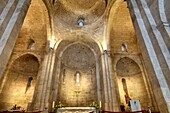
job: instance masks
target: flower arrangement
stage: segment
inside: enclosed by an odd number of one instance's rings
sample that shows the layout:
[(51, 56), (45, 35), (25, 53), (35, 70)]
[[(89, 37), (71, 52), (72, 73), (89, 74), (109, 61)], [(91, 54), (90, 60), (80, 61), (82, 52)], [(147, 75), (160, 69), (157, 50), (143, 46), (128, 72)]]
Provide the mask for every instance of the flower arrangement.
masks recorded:
[(99, 106), (96, 102), (92, 102), (90, 105), (90, 107), (94, 107), (98, 109), (99, 107)]
[(60, 100), (59, 102), (56, 106), (56, 108), (60, 108), (65, 106), (61, 103), (61, 102)]

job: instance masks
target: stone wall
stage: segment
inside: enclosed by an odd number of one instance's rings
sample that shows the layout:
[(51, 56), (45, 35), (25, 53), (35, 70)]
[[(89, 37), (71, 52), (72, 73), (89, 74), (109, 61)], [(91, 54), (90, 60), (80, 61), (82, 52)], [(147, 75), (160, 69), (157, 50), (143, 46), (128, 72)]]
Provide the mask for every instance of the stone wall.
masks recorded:
[[(12, 104), (21, 102), (24, 108), (28, 108), (32, 100), (34, 92), (34, 102), (36, 110), (42, 110), (46, 107), (50, 108), (52, 101), (61, 101), (67, 106), (87, 106), (92, 102), (101, 100), (105, 110), (118, 111), (118, 106), (121, 102), (125, 103), (121, 80), (124, 78), (127, 83), (127, 88), (132, 99), (140, 99), (142, 108), (144, 109), (149, 105), (154, 106), (154, 110), (157, 111), (157, 106), (155, 101), (155, 97), (159, 108), (165, 108), (163, 109), (158, 109), (163, 113), (168, 113), (169, 107), (169, 101), (170, 93), (169, 88), (170, 84), (169, 71), (170, 64), (169, 45), (169, 25), (167, 20), (161, 15), (168, 15), (168, 9), (169, 5), (162, 11), (164, 7), (163, 1), (170, 3), (166, 0), (156, 0), (152, 1), (148, 0), (129, 0), (127, 5), (125, 1), (119, 0), (107, 3), (120, 3), (115, 9), (114, 14), (108, 17), (114, 20), (107, 25), (108, 14), (110, 6), (103, 0), (99, 1), (86, 1), (86, 0), (70, 2), (66, 1), (58, 1), (47, 10), (42, 0), (32, 0), (28, 13), (21, 30), (19, 34), (21, 26), (25, 16), (30, 1), (15, 0), (5, 18), (2, 24), (0, 22), (0, 31), (2, 36), (0, 39), (0, 59), (1, 63), (0, 70), (0, 79), (5, 68), (6, 70), (1, 81), (1, 93), (0, 95), (2, 99), (1, 108), (9, 109)], [(25, 91), (26, 81), (30, 75), (33, 76), (33, 80), (38, 79), (37, 86), (33, 81), (33, 87), (29, 90)], [(126, 66), (127, 61), (123, 61), (117, 66), (118, 59), (123, 59), (121, 58), (128, 57), (134, 60), (136, 64), (131, 59), (128, 63), (135, 65)], [(78, 26), (77, 19), (82, 16), (85, 20), (85, 26)], [(8, 4), (6, 0), (1, 0), (2, 6), (0, 9), (1, 14), (3, 12), (3, 8)], [(53, 39), (51, 40), (57, 43), (50, 48), (47, 39)], [(18, 8), (23, 9), (19, 14), (13, 10)], [(16, 19), (16, 23), (9, 24), (10, 19)], [(50, 20), (49, 21), (48, 12), (52, 13)], [(11, 18), (12, 14), (17, 14), (16, 18)], [(24, 8), (21, 5), (17, 6), (18, 3), (24, 3)], [(44, 0), (47, 6), (52, 4)], [(20, 98), (15, 99), (15, 95), (19, 95)], [(80, 84), (76, 84), (77, 80), (79, 80)], [(28, 58), (34, 60), (29, 62)], [(17, 60), (22, 59), (23, 55), (25, 60)], [(14, 82), (18, 80), (20, 84)], [(23, 66), (24, 64), (28, 64), (28, 66)], [(53, 29), (50, 31), (49, 26)], [(129, 12), (132, 14), (130, 18)], [(2, 34), (6, 32), (6, 36)], [(9, 84), (13, 84), (9, 88)], [(169, 21), (169, 16), (166, 17)], [(7, 68), (6, 68), (7, 61), (8, 63)], [(8, 24), (13, 26), (7, 26)], [(99, 98), (96, 96), (102, 96)], [(69, 49), (72, 44), (73, 46)], [(12, 56), (11, 54), (13, 48)], [(11, 57), (9, 61), (10, 54)], [(20, 91), (15, 91), (20, 89)]]
[[(125, 106), (126, 104), (126, 108), (128, 111), (128, 103), (126, 103), (125, 98), (125, 92), (123, 91), (122, 80), (122, 79), (126, 79), (128, 89), (132, 91), (129, 92), (131, 99), (135, 99), (140, 100), (142, 109), (147, 109), (147, 106), (153, 106), (152, 110), (157, 110), (157, 107), (154, 96), (151, 91), (147, 73), (144, 70), (147, 68), (140, 62), (144, 62), (143, 61), (142, 57), (140, 57), (140, 51), (141, 51), (138, 44), (140, 43), (136, 36), (136, 34), (135, 30), (133, 26), (133, 22), (132, 22), (129, 8), (127, 4), (127, 2), (121, 2), (116, 11), (113, 17), (112, 27), (110, 36), (111, 36), (110, 40), (111, 46), (111, 50), (113, 65), (113, 69), (115, 73), (113, 76), (117, 81), (117, 90), (119, 93), (120, 98), (119, 102), (124, 104)], [(128, 59), (130, 58), (134, 60), (130, 60), (128, 64), (127, 61), (123, 61), (123, 62), (119, 64), (117, 64), (119, 60)], [(119, 65), (119, 67), (115, 67), (118, 66)], [(131, 73), (136, 73), (134, 74)], [(124, 75), (123, 77), (121, 76)]]
[(84, 45), (79, 43), (78, 43), (71, 46), (70, 46), (64, 51), (63, 52), (61, 60), (61, 70), (59, 80), (59, 87), (57, 102), (61, 101), (64, 105), (69, 106), (88, 106), (93, 102), (97, 102), (97, 94), (96, 69), (96, 64), (94, 54), (91, 50), (91, 49)]
[[(47, 23), (49, 24), (49, 22), (47, 10), (45, 4), (40, 0), (32, 0), (32, 1), (25, 19), (20, 32), (19, 36), (16, 31), (15, 36), (18, 36), (16, 41), (13, 51), (8, 62), (8, 64), (5, 72), (4, 72), (2, 81), (1, 86), (1, 92), (2, 90), (1, 98), (5, 99), (2, 101), (0, 110), (8, 110), (15, 104), (16, 104), (22, 107), (26, 110), (30, 110), (31, 105), (33, 97), (36, 81), (38, 77), (38, 73), (42, 64), (41, 64), (44, 58), (47, 48), (47, 40), (48, 36)], [(28, 89), (30, 90), (26, 91), (27, 82), (29, 76), (33, 76), (33, 85)], [(20, 60), (18, 61), (18, 59), (22, 59), (23, 56), (27, 56), (23, 58), (25, 59), (24, 60)], [(11, 52), (4, 51), (8, 54)], [(28, 62), (32, 60), (33, 58), (32, 62)], [(10, 48), (12, 50), (11, 45)], [(19, 27), (18, 25), (17, 30)], [(17, 92), (15, 91), (20, 90)], [(7, 85), (10, 84), (12, 85)], [(9, 89), (11, 90), (6, 90)]]
[[(113, 17), (110, 38), (111, 50), (112, 53), (121, 53), (134, 54), (139, 53), (138, 45), (135, 32), (133, 26), (131, 19), (130, 14), (128, 10), (127, 4), (126, 2), (122, 2), (117, 9), (117, 10), (114, 16)], [(127, 48), (127, 50), (123, 51), (122, 50), (122, 45), (123, 43), (126, 44)]]
[[(58, 95), (57, 102), (61, 101), (65, 106), (71, 106), (88, 107), (93, 102), (97, 102), (97, 88), (96, 75), (95, 68), (90, 70), (80, 70), (78, 71), (69, 69), (69, 68), (64, 67), (65, 71), (65, 76), (61, 75), (60, 80)], [(81, 74), (80, 75), (78, 79), (77, 73)], [(63, 73), (63, 72), (64, 71), (60, 72)]]
[[(118, 78), (118, 84), (119, 88), (120, 98), (121, 103), (125, 103), (123, 104), (126, 105), (126, 109), (128, 109), (128, 105), (127, 101), (125, 97), (125, 95), (127, 95), (124, 90), (127, 90), (128, 92), (129, 97), (133, 100), (140, 100), (141, 108), (142, 109), (147, 109), (147, 107), (151, 105), (151, 103), (149, 99), (150, 95), (148, 95), (147, 88), (148, 87), (144, 80), (142, 73), (139, 66), (132, 59), (125, 57), (123, 58), (122, 58), (117, 62), (116, 69), (117, 74)], [(127, 89), (124, 89), (123, 83), (122, 80), (123, 79), (125, 80)]]
[(22, 56), (14, 61), (7, 73), (7, 76), (3, 79), (3, 83), (1, 85), (0, 97), (1, 99), (0, 106), (0, 110), (8, 110), (12, 108), (15, 104), (18, 106), (20, 106), (26, 110), (29, 106), (29, 105), (32, 101), (34, 90), (36, 83), (37, 76), (39, 68), (39, 63), (37, 58), (32, 55), (27, 54), (27, 55)]

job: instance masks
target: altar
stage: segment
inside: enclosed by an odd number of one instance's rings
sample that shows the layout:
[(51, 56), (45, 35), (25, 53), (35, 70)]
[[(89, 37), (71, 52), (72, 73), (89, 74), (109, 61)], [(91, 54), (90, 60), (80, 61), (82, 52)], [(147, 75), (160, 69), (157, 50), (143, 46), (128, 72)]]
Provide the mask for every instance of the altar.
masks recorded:
[(94, 107), (61, 107), (63, 108), (58, 108), (57, 111), (57, 113), (91, 113), (89, 112), (94, 113), (98, 113), (98, 110)]

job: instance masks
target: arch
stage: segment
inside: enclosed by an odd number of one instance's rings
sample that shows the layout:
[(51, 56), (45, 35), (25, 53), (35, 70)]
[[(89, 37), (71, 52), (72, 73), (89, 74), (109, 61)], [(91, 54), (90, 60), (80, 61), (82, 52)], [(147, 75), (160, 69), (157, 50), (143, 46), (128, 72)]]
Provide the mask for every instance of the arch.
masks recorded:
[(114, 65), (115, 64), (113, 67), (115, 71), (116, 69), (116, 67), (119, 61), (124, 58), (127, 58), (131, 60), (137, 65), (138, 65), (142, 73), (144, 71), (144, 67), (141, 65), (140, 65), (142, 62), (139, 56), (140, 56), (140, 54), (134, 55), (130, 55), (130, 56), (127, 54), (128, 55), (124, 54), (122, 55), (120, 55), (117, 59), (116, 57), (115, 61)]
[[(0, 96), (2, 96), (3, 97), (1, 103), (0, 102), (1, 109), (11, 109), (12, 106), (16, 104), (18, 106), (20, 106), (25, 109), (29, 110), (28, 104), (32, 101), (34, 90), (36, 83), (37, 76), (39, 69), (39, 62), (37, 58), (34, 55), (27, 54), (20, 56), (20, 57), (13, 61), (12, 65), (11, 65), (4, 82), (3, 88), (0, 94)], [(4, 103), (8, 103), (9, 104), (5, 104), (2, 108), (2, 103), (3, 105)]]
[(35, 57), (38, 61), (39, 65), (41, 61), (41, 57), (35, 53), (31, 52), (25, 52), (27, 53), (23, 53), (19, 55), (18, 55), (14, 58), (12, 60), (9, 65), (10, 67), (14, 62), (15, 61), (25, 55), (31, 55)]
[[(135, 100), (140, 100), (141, 105), (142, 109), (148, 108), (146, 107), (150, 105), (150, 103), (151, 103), (149, 99), (150, 95), (148, 95), (147, 88), (147, 83), (146, 85), (141, 71), (141, 70), (139, 66), (135, 61), (128, 57), (123, 57), (118, 60), (116, 64), (116, 72), (118, 80), (118, 86), (120, 98), (120, 103), (124, 103), (124, 104), (127, 110), (129, 107), (129, 103), (130, 99)], [(122, 83), (124, 82), (122, 80), (126, 81), (126, 83)]]
[[(108, 17), (106, 21), (107, 25), (106, 23), (107, 26), (105, 30), (105, 36), (106, 44), (110, 44), (110, 40), (109, 42), (110, 39), (107, 38), (110, 37), (111, 28), (112, 26), (113, 18), (119, 6), (123, 1), (124, 0), (118, 0), (114, 1), (112, 0), (110, 3), (110, 7), (108, 7), (109, 10), (105, 13), (108, 13)], [(104, 48), (106, 49), (110, 49), (110, 47), (108, 46), (106, 47)]]
[[(74, 30), (70, 33), (71, 32), (67, 33), (63, 34), (65, 35), (59, 36), (63, 38), (59, 38), (55, 43), (53, 47), (55, 51), (55, 52), (59, 51), (59, 48), (57, 47), (61, 46), (62, 43), (60, 42), (65, 41), (69, 41), (66, 43), (70, 44), (69, 43), (75, 42), (77, 41), (82, 42), (88, 45), (89, 45), (94, 48), (99, 48), (95, 51), (100, 51), (101, 53), (104, 49), (102, 45), (104, 44), (96, 39), (98, 38), (97, 34), (96, 36), (94, 32), (90, 31), (77, 30)], [(95, 47), (93, 45), (94, 43)]]
[[(95, 56), (91, 49), (89, 49), (89, 47), (84, 44), (75, 42), (75, 43), (69, 45), (65, 48), (64, 48), (62, 53), (60, 53), (60, 56), (58, 60), (61, 61), (60, 66), (60, 70), (63, 70), (63, 68), (65, 69), (65, 73), (64, 84), (59, 84), (58, 92), (57, 96), (63, 103), (68, 105), (71, 106), (86, 106), (93, 102), (93, 101), (97, 101), (97, 88), (96, 90), (97, 85), (96, 80), (93, 80), (93, 82), (88, 82), (91, 81), (91, 75), (92, 76), (94, 76), (92, 78), (96, 78), (96, 73), (95, 73), (96, 68), (95, 64), (96, 66)], [(64, 79), (60, 73), (64, 73), (60, 71), (59, 75), (54, 75), (58, 77), (60, 81)], [(89, 98), (81, 98), (77, 99), (77, 98), (82, 96), (83, 95)], [(69, 100), (64, 97), (73, 98), (73, 100), (71, 99)], [(93, 69), (94, 73), (93, 74), (89, 72)], [(93, 94), (93, 95), (86, 94), (85, 92), (87, 92)], [(67, 90), (66, 90), (62, 87), (66, 87)], [(70, 53), (74, 51), (72, 51), (73, 50), (76, 52), (72, 53)], [(75, 95), (76, 95), (76, 97), (72, 96)], [(71, 50), (71, 52), (69, 52), (70, 50)], [(77, 54), (77, 56), (74, 55)], [(68, 90), (69, 92), (69, 93), (67, 92)], [(65, 95), (65, 97), (62, 96)], [(79, 53), (80, 51), (80, 55)], [(83, 57), (82, 55), (83, 53)]]
[[(94, 40), (94, 39), (87, 37), (85, 38), (81, 35), (73, 35), (69, 37), (66, 37), (55, 45), (56, 46), (57, 46), (55, 50), (56, 57), (54, 67), (55, 65), (54, 69), (55, 71), (53, 75), (55, 79), (53, 83), (54, 83), (53, 86), (54, 86), (58, 85), (58, 87), (61, 87), (62, 85), (61, 83), (60, 86), (59, 85), (59, 80), (63, 80), (64, 80), (64, 84), (66, 84), (66, 77), (71, 75), (67, 74), (70, 73), (72, 73), (72, 75), (75, 75), (76, 72), (80, 72), (81, 74), (79, 81), (83, 79), (84, 82), (84, 78), (86, 80), (88, 79), (83, 77), (85, 77), (85, 75), (89, 76), (89, 80), (91, 84), (93, 83), (95, 83), (91, 86), (94, 86), (94, 84), (96, 84), (95, 87), (97, 87), (98, 88), (93, 91), (96, 91), (97, 89), (97, 93), (96, 92), (94, 93), (95, 97), (93, 97), (94, 99), (94, 101), (99, 101), (101, 96), (100, 95), (99, 89), (100, 89), (98, 85), (100, 83), (99, 79), (97, 81), (96, 79), (98, 78), (100, 78), (101, 75), (100, 74), (102, 70), (99, 69), (101, 64), (101, 62), (100, 57), (101, 53), (100, 49), (98, 45)], [(64, 66), (62, 62), (63, 55), (65, 55), (65, 53), (69, 48), (76, 47), (76, 45), (80, 45), (85, 48), (89, 50), (88, 51), (92, 52), (90, 54), (92, 55), (93, 53), (94, 60), (93, 65), (94, 63), (94, 67), (92, 66), (91, 65), (89, 69), (86, 68), (85, 67), (83, 71), (81, 68), (77, 68), (77, 70), (76, 70), (69, 68), (69, 69), (65, 67)], [(56, 95), (61, 95), (57, 93), (59, 93), (60, 92), (56, 90), (55, 95), (54, 93), (53, 97)], [(81, 86), (83, 84), (82, 80), (79, 85)], [(63, 77), (64, 76), (60, 75), (64, 73), (65, 78), (63, 79)], [(91, 103), (86, 103), (87, 105)], [(95, 72), (100, 71), (97, 73)], [(64, 72), (61, 71), (64, 70)], [(94, 79), (95, 77), (95, 80), (92, 79)], [(90, 87), (92, 88), (94, 87)], [(95, 95), (97, 94), (97, 96)], [(70, 106), (72, 106), (71, 104)], [(91, 57), (90, 58), (91, 60)], [(92, 76), (94, 77), (91, 77)], [(54, 99), (55, 101), (55, 98)]]
[[(20, 62), (21, 61), (22, 64), (24, 62), (26, 61), (26, 62), (30, 62), (28, 61), (30, 59), (34, 60), (34, 62), (37, 62), (38, 64), (37, 64), (39, 68), (39, 61), (38, 61), (38, 58), (34, 54), (28, 54), (28, 53), (24, 54), (20, 56), (13, 61), (13, 64), (17, 65), (16, 62)], [(25, 66), (22, 66), (22, 67), (25, 67)], [(27, 63), (25, 63), (26, 65)], [(33, 67), (34, 65), (32, 65)], [(20, 64), (19, 65), (20, 66)], [(27, 59), (28, 59), (28, 60)], [(33, 62), (32, 62), (33, 63)]]
[(124, 57), (120, 59), (119, 60), (116, 65), (116, 69), (120, 68), (121, 69), (117, 70), (117, 73), (120, 75), (122, 75), (122, 70), (124, 74), (125, 73), (127, 74), (124, 76), (130, 75), (134, 75), (142, 72), (141, 71), (141, 70), (139, 66), (135, 61), (128, 57)]

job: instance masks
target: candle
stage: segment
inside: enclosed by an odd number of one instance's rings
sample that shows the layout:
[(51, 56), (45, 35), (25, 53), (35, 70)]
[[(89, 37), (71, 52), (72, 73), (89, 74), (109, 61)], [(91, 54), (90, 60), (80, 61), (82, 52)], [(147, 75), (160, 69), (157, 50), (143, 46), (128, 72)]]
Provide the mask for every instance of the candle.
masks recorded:
[(101, 100), (99, 103), (99, 107), (101, 108)]
[(53, 109), (55, 106), (55, 101), (53, 101), (52, 106)]

